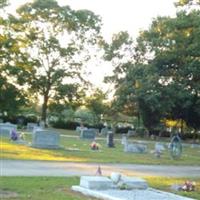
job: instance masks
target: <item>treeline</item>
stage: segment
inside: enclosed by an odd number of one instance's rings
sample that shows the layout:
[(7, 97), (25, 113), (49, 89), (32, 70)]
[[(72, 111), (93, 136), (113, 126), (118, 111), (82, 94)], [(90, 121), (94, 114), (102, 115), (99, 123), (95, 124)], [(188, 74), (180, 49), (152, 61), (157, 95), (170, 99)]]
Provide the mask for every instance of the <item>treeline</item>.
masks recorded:
[[(6, 1), (1, 2), (0, 10), (2, 14), (0, 18), (0, 98), (0, 113), (2, 117), (9, 117), (33, 113), (47, 124), (48, 119), (54, 116), (57, 120), (53, 123), (60, 123), (64, 121), (74, 121), (64, 119), (70, 110), (76, 112), (84, 107), (89, 110), (85, 122), (90, 118), (89, 124), (97, 124), (106, 118), (116, 127), (119, 113), (138, 118), (137, 127), (145, 127), (151, 134), (158, 130), (162, 131), (167, 125), (167, 120), (173, 120), (181, 123), (178, 127), (182, 132), (188, 127), (197, 133), (200, 127), (200, 22), (200, 2), (194, 0), (177, 2), (177, 12), (175, 17), (158, 17), (153, 20), (148, 30), (141, 31), (135, 41), (128, 33), (123, 31), (113, 35), (111, 43), (106, 43), (101, 34), (101, 17), (88, 10), (74, 10), (67, 6), (61, 6), (54, 0), (36, 0), (31, 3), (27, 3), (16, 9), (17, 15), (8, 13)], [(98, 52), (104, 52), (103, 59), (114, 66), (113, 74), (105, 78), (105, 82), (111, 82), (115, 87), (115, 94), (112, 102), (105, 103), (106, 96), (100, 89), (89, 93), (90, 85), (84, 72), (84, 67), (93, 56), (97, 59)], [(42, 102), (41, 107), (38, 102)]]

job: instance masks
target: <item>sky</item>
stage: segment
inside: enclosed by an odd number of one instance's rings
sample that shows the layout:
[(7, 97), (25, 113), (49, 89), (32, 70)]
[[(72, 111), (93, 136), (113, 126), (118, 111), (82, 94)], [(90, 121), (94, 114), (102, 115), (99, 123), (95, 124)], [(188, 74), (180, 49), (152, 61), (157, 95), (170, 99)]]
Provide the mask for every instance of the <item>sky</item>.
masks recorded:
[[(175, 0), (59, 0), (60, 5), (69, 5), (73, 9), (87, 9), (92, 11), (96, 14), (101, 16), (103, 24), (102, 29), (102, 33), (104, 37), (107, 41), (111, 40), (113, 33), (116, 33), (120, 31), (128, 31), (131, 36), (136, 39), (138, 33), (142, 30), (148, 29), (153, 19), (159, 16), (174, 16), (176, 12), (174, 4)], [(112, 68), (111, 64), (106, 63), (102, 63), (98, 64), (96, 63), (88, 67), (91, 72), (90, 79), (95, 86), (101, 88), (105, 90), (110, 86), (103, 85), (103, 80), (104, 76), (109, 74), (112, 72)], [(10, 0), (12, 7), (15, 8), (19, 5), (27, 2), (27, 0)]]

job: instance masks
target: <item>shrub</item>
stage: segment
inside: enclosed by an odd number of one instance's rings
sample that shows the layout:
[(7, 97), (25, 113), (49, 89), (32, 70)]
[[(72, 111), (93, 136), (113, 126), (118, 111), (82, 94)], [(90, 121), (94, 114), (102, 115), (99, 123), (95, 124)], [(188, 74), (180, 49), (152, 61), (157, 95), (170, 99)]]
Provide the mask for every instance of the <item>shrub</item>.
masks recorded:
[(55, 121), (52, 121), (51, 124), (54, 128), (59, 128), (71, 130), (75, 130), (77, 126), (81, 126), (80, 125), (78, 122), (70, 121), (59, 120)]

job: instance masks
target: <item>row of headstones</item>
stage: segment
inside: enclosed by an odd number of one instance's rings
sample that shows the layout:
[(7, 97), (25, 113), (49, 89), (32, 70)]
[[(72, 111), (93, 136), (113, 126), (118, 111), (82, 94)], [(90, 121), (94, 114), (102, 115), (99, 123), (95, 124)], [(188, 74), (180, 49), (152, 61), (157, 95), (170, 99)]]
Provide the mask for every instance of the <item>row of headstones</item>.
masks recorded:
[(88, 130), (88, 132), (95, 132), (95, 134), (99, 134), (102, 135), (107, 136), (109, 131), (111, 131), (106, 127), (101, 129), (101, 131), (99, 131), (99, 129), (94, 128), (90, 128), (78, 126), (77, 128), (76, 126), (76, 131), (77, 133), (81, 133), (81, 131), (86, 130)]
[[(41, 148), (48, 148), (52, 149), (59, 148), (59, 134), (51, 130), (46, 130), (34, 123), (29, 123), (26, 129), (33, 132), (32, 147)], [(18, 132), (17, 131), (17, 125), (6, 122), (8, 123), (0, 123), (0, 135), (3, 136), (7, 137), (11, 137), (12, 131)], [(16, 142), (18, 142), (17, 139)]]
[[(139, 153), (143, 153), (147, 151), (147, 146), (146, 144), (136, 143), (132, 143), (134, 142), (130, 143), (128, 140), (128, 137), (126, 135), (122, 135), (122, 137), (121, 144), (124, 145), (124, 151), (127, 152)], [(161, 153), (166, 149), (164, 145), (158, 142), (156, 142), (155, 145), (155, 152), (159, 152)]]
[[(122, 138), (121, 144), (124, 145), (124, 152), (135, 153), (146, 153), (147, 151), (147, 146), (146, 144), (136, 143), (130, 143), (126, 135), (123, 135)], [(171, 140), (169, 144), (167, 144), (167, 148), (169, 149), (171, 157), (175, 159), (180, 158), (182, 153), (182, 144), (180, 139), (178, 136), (174, 136)], [(154, 153), (157, 158), (160, 158), (162, 153), (166, 150), (166, 147), (162, 144), (158, 142), (155, 143), (155, 148), (152, 153)]]
[[(96, 136), (99, 132), (99, 130), (97, 129), (91, 128), (89, 129), (85, 127), (77, 127), (76, 130), (80, 135), (80, 138), (83, 139), (95, 140)], [(112, 147), (116, 146), (114, 144), (114, 133), (113, 135), (112, 131), (105, 130), (107, 131), (106, 136), (107, 134), (107, 146), (112, 148)]]

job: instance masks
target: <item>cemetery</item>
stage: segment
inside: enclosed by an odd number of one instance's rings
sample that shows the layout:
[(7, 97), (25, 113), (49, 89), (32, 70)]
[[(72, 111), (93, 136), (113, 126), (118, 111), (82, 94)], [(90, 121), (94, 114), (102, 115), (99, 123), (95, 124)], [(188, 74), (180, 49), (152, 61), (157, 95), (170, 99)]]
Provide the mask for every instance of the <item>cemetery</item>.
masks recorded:
[(18, 1), (0, 0), (0, 157), (0, 199), (23, 200), (146, 200), (200, 200), (200, 69), (200, 22), (200, 0), (191, 0), (113, 1), (100, 1), (22, 0)]

